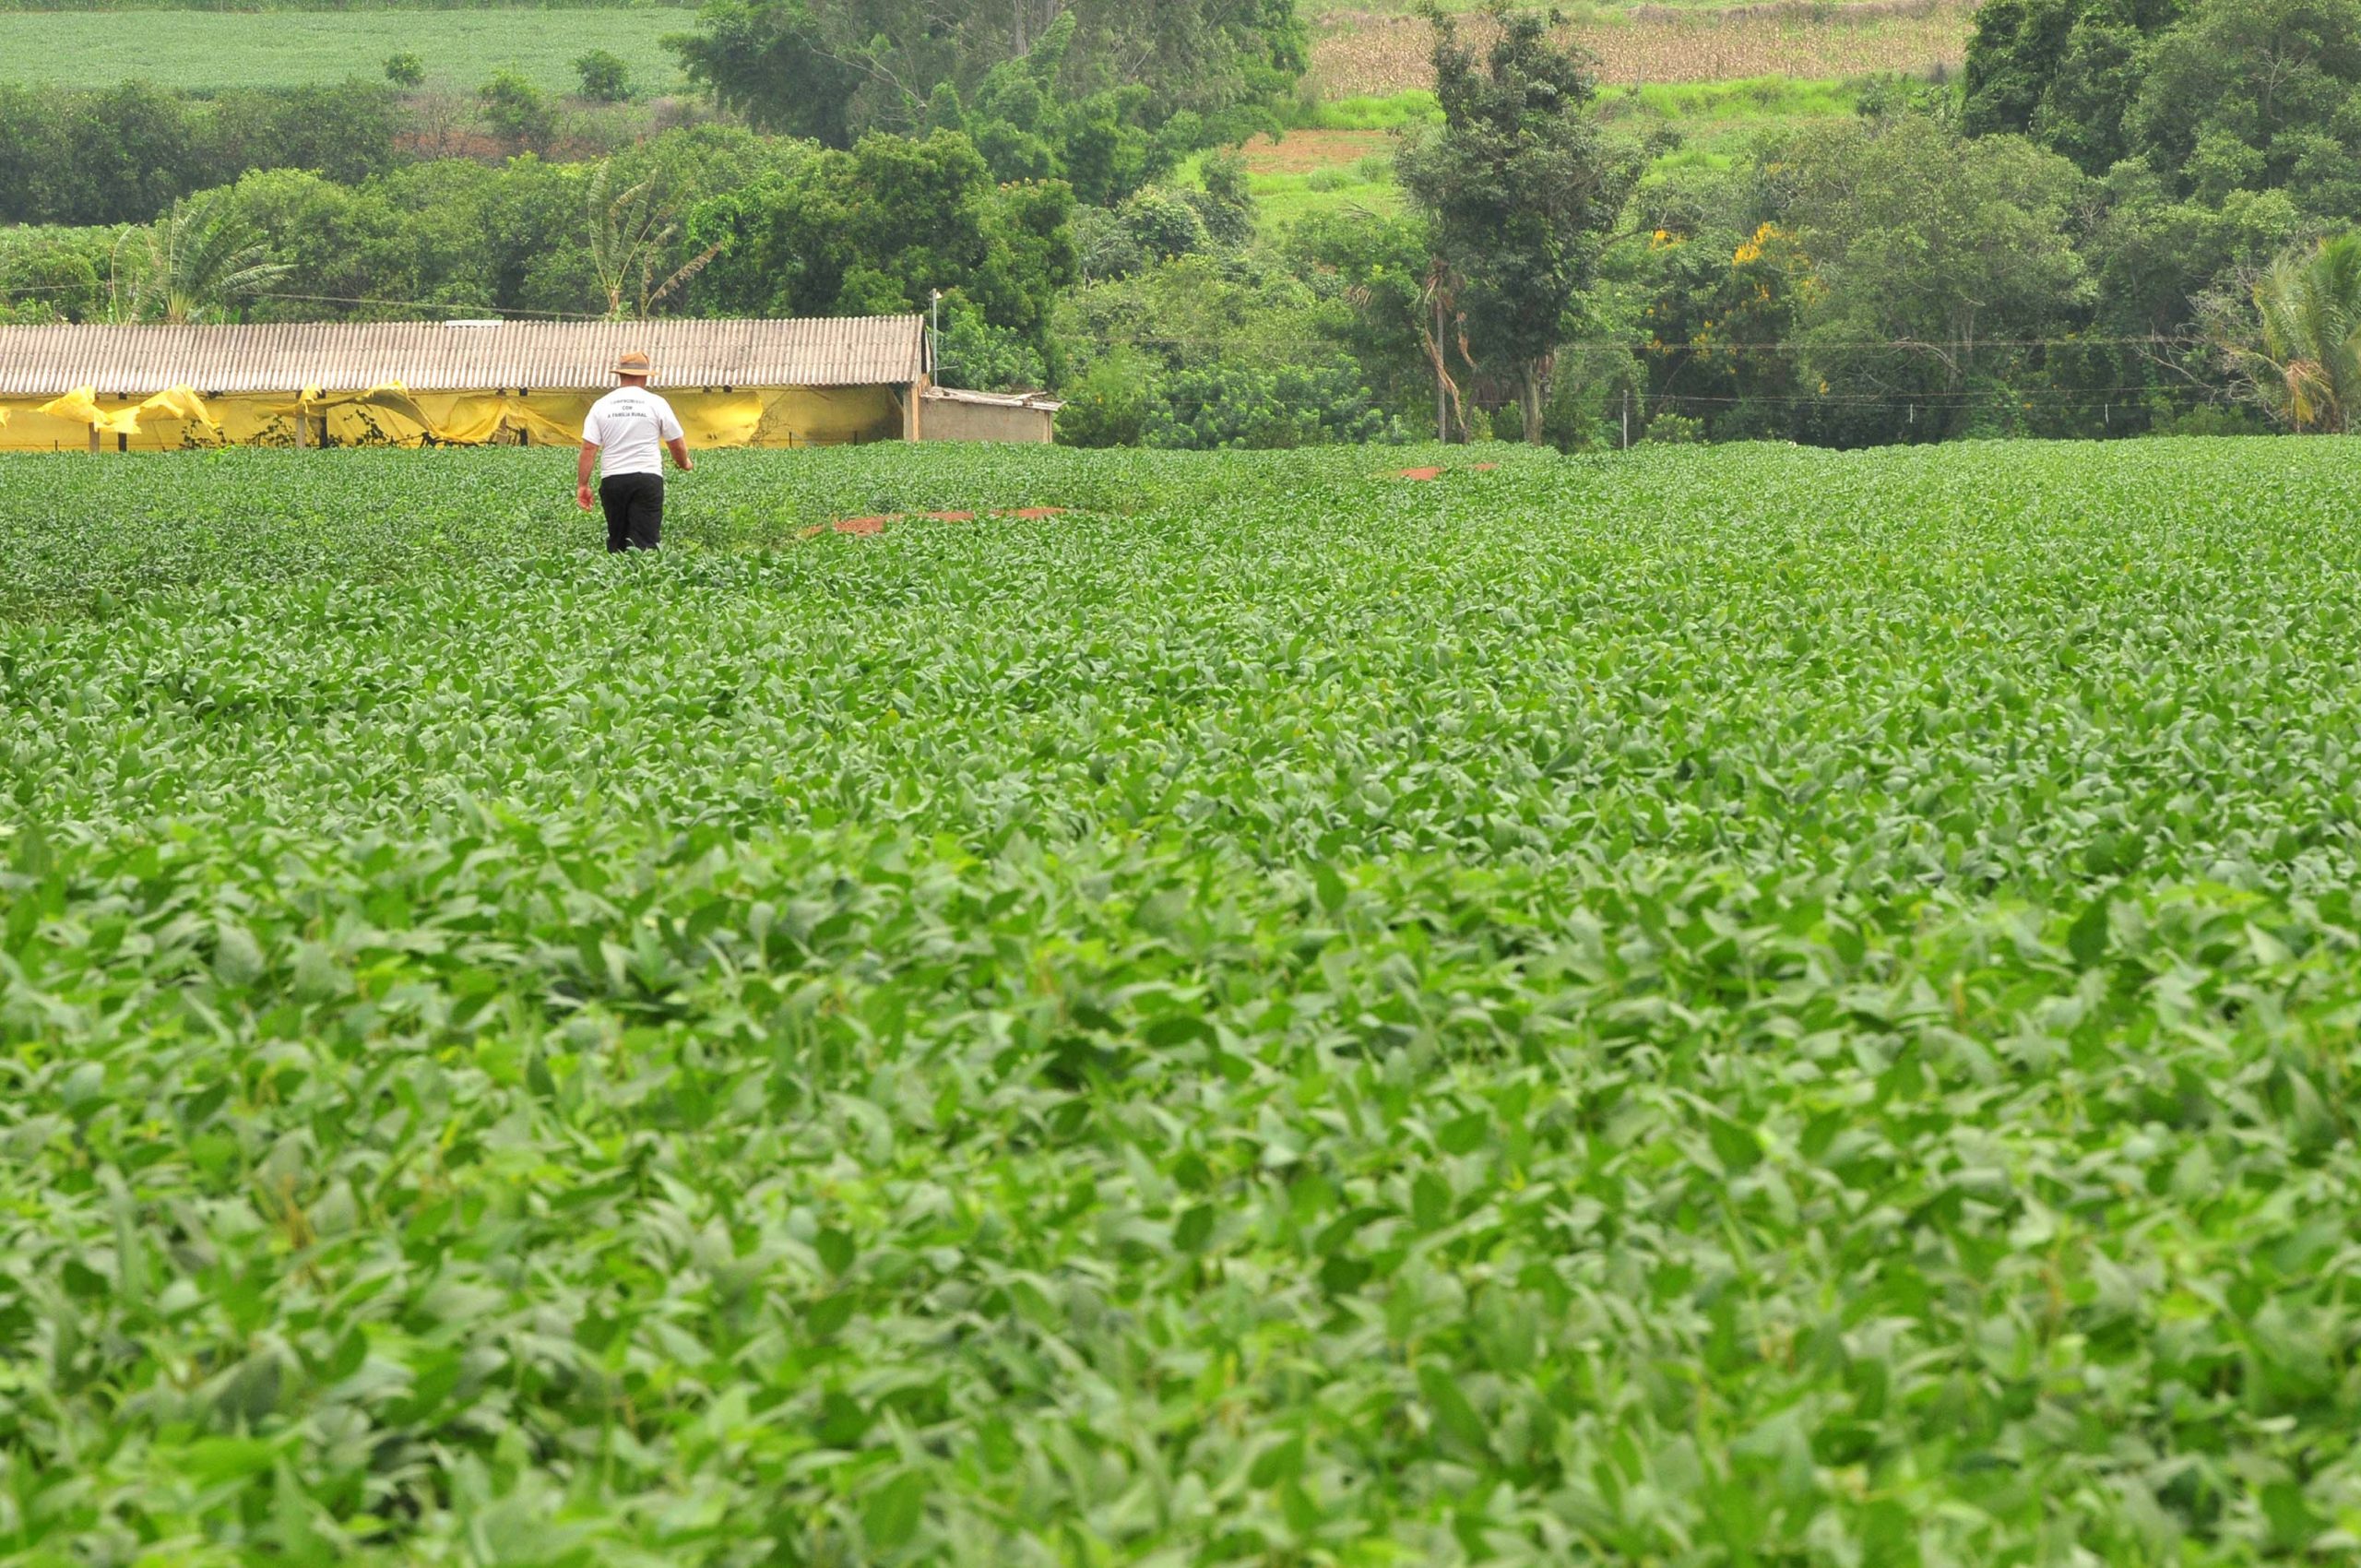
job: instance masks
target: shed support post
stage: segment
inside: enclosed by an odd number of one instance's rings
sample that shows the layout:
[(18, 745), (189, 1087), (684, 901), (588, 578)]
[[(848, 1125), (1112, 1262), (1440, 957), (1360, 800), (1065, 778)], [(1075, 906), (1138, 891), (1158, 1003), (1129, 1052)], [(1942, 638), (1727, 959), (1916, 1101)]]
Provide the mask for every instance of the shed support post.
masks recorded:
[(93, 456), (98, 456), (101, 450), (100, 428), (93, 422), (89, 431), (89, 453)]
[(308, 444), (308, 420), (299, 406), (292, 419), (293, 445), (296, 450), (304, 449)]
[(922, 377), (908, 385), (904, 414), (904, 439), (914, 443), (921, 440), (920, 414), (920, 403), (926, 382)]

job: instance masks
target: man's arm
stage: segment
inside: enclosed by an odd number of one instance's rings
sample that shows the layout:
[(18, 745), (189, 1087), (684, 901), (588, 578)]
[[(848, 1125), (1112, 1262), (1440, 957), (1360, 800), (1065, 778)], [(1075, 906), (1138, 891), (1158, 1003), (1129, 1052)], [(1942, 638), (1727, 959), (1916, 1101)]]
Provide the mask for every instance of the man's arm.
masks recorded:
[(594, 503), (591, 483), (594, 462), (599, 447), (595, 442), (586, 438), (581, 445), (578, 457), (576, 499), (578, 506), (585, 511), (592, 509)]
[(675, 436), (668, 440), (667, 445), (676, 468), (682, 472), (690, 471), (693, 466), (684, 437)]

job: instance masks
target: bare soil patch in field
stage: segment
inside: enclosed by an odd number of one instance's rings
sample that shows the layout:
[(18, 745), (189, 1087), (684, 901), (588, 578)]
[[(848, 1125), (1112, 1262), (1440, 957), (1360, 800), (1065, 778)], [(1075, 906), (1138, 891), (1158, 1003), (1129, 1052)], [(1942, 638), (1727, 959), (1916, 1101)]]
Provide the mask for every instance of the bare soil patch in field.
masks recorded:
[[(1867, 0), (1854, 5), (1752, 5), (1723, 9), (1687, 11), (1657, 6), (1641, 8), (1629, 20), (1567, 25), (1560, 34), (1596, 56), (1601, 80), (1611, 85), (1727, 80), (1767, 76), (1844, 77), (1886, 71), (1919, 71), (1963, 59), (1975, 0)], [(1334, 11), (1322, 18), (1313, 48), (1311, 81), (1321, 98), (1379, 96), (1431, 86), (1430, 29), (1422, 18)], [(1492, 23), (1479, 16), (1462, 18), (1463, 37), (1480, 45), (1491, 36)]]
[(1252, 140), (1240, 150), (1250, 173), (1265, 175), (1307, 173), (1328, 168), (1351, 165), (1372, 154), (1390, 154), (1394, 147), (1394, 133), (1387, 130), (1339, 130), (1297, 129), (1287, 132), (1279, 141)]

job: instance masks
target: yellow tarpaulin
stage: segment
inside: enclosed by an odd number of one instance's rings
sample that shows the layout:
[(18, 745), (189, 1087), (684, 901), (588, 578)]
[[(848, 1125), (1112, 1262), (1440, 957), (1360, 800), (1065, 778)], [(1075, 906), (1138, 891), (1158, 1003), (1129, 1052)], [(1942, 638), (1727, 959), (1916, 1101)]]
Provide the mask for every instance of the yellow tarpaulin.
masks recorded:
[[(208, 398), (188, 386), (171, 387), (144, 398), (97, 399), (89, 387), (53, 400), (0, 401), (0, 450), (82, 450), (94, 428), (131, 450), (167, 450), (234, 445), (296, 445), (300, 419), (305, 445), (575, 445), (595, 392), (416, 393), (391, 383), (358, 392), (324, 392), (314, 386), (276, 394), (239, 394)], [(661, 390), (682, 420), (691, 447), (823, 445), (896, 438), (902, 432), (900, 405), (886, 387), (831, 389)]]
[(82, 387), (42, 404), (34, 411), (51, 418), (97, 430), (101, 434), (136, 435), (138, 427), (136, 408), (125, 408), (111, 411), (101, 409), (97, 402), (94, 387)]
[(158, 417), (201, 424), (213, 423), (204, 400), (192, 387), (184, 385), (170, 387), (145, 399), (138, 405), (137, 413), (140, 418)]

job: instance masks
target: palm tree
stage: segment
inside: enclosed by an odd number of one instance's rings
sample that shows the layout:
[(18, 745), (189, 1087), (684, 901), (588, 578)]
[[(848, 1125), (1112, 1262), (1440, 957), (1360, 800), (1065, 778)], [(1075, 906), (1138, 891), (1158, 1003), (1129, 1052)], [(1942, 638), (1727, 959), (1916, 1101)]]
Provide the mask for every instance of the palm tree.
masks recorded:
[(186, 324), (226, 319), (242, 302), (259, 296), (288, 275), (291, 268), (270, 260), (267, 244), (231, 207), (228, 192), (217, 190), (175, 202), (171, 210), (147, 228), (128, 231), (117, 244), (110, 280), (110, 315), (115, 320)]
[(2234, 349), (2233, 357), (2258, 398), (2293, 431), (2344, 434), (2361, 422), (2361, 232), (2322, 242), (2311, 251), (2290, 251), (2280, 257), (2255, 285), (2253, 296), (2260, 319), (2261, 346)]
[(658, 196), (655, 175), (616, 193), (612, 189), (611, 160), (594, 165), (587, 189), (589, 247), (593, 269), (605, 300), (609, 320), (646, 319), (655, 307), (705, 268), (723, 247), (717, 242), (659, 281), (656, 271), (681, 230), (671, 208)]

